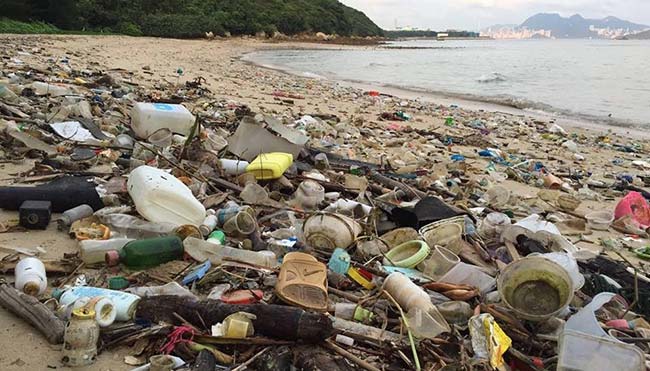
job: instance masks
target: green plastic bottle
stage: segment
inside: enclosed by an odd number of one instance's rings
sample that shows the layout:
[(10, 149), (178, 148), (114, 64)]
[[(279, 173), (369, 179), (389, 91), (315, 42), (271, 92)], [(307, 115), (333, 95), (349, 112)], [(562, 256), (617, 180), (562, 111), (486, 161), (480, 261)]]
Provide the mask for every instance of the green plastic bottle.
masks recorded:
[(123, 263), (126, 267), (136, 269), (143, 269), (153, 267), (182, 257), (184, 252), (182, 240), (175, 235), (170, 237), (165, 237), (150, 239), (132, 241), (125, 245), (121, 251), (112, 250), (106, 253), (105, 257), (106, 263), (110, 266), (114, 266)]

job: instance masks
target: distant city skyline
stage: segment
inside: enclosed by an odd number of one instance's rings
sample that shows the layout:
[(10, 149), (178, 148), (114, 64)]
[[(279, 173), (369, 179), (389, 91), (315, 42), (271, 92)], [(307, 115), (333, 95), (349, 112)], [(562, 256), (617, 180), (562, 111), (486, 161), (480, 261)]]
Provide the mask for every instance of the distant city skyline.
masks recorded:
[(498, 24), (520, 24), (532, 15), (539, 13), (558, 13), (564, 16), (569, 16), (577, 13), (586, 18), (594, 18), (599, 19), (608, 16), (613, 16), (636, 23), (650, 25), (650, 0), (574, 0), (570, 1), (558, 0), (339, 0), (343, 3), (362, 11), (381, 27), (385, 29), (394, 29), (396, 25), (401, 28), (408, 27), (423, 29), (442, 30), (453, 29), (478, 31), (483, 28)]

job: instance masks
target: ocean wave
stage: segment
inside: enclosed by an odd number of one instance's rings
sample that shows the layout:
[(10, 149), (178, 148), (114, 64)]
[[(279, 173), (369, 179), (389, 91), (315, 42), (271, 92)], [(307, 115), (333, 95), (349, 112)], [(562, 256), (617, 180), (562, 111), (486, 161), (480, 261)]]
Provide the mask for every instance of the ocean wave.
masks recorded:
[(495, 72), (487, 75), (483, 75), (476, 80), (480, 83), (498, 83), (507, 81), (507, 78), (503, 75), (499, 73)]

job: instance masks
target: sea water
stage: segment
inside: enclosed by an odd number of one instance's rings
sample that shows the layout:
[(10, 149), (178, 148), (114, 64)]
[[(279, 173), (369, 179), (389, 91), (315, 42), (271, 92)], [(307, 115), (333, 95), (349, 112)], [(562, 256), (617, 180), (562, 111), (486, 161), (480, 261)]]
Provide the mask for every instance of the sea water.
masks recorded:
[(459, 99), (491, 103), (554, 115), (585, 119), (610, 125), (633, 126), (650, 126), (650, 41), (584, 40), (459, 40), (455, 41), (412, 40), (393, 42), (378, 47), (340, 48), (333, 50), (274, 50), (257, 52), (244, 57), (253, 62), (309, 77), (320, 76), (324, 78), (394, 87), (426, 94), (434, 94), (449, 100)]

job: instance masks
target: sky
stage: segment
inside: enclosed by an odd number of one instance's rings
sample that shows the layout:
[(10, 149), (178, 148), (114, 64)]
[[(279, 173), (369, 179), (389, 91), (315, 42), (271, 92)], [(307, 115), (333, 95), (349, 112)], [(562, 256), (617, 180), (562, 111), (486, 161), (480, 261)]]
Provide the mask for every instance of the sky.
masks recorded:
[(408, 26), (436, 30), (456, 29), (475, 30), (498, 24), (521, 24), (529, 17), (539, 12), (552, 13), (559, 13), (566, 17), (577, 13), (587, 18), (603, 18), (607, 16), (614, 16), (637, 23), (650, 25), (650, 0), (339, 0), (343, 3), (364, 12), (383, 29), (394, 29), (396, 20), (399, 27)]

